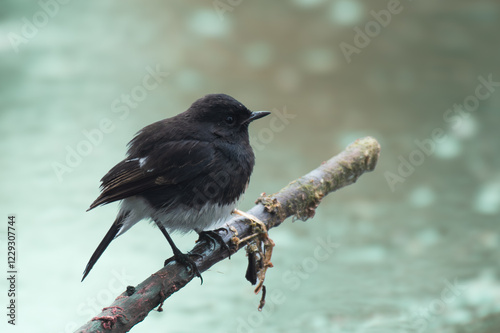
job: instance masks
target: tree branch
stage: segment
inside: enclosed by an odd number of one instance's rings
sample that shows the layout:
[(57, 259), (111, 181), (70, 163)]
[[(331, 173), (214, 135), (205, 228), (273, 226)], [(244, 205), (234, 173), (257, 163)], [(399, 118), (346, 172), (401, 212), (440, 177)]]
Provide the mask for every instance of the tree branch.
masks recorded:
[[(331, 192), (353, 183), (365, 172), (371, 171), (375, 168), (380, 152), (380, 145), (373, 137), (367, 137), (357, 140), (346, 148), (343, 152), (323, 163), (316, 169), (289, 184), (277, 193), (269, 196), (263, 195), (256, 201), (256, 205), (247, 213), (259, 219), (264, 223), (268, 230), (279, 225), (288, 217), (293, 215), (298, 219), (305, 220), (314, 216), (316, 208), (324, 196)], [(193, 279), (193, 275), (181, 264), (172, 261), (134, 288), (130, 287), (125, 292), (118, 296), (112, 304), (76, 331), (78, 332), (126, 332), (145, 318), (147, 314), (175, 292), (179, 290)], [(218, 262), (229, 256), (229, 251), (204, 241), (198, 243), (190, 252), (201, 255), (194, 258), (200, 272), (205, 271)], [(235, 217), (226, 224), (226, 232), (219, 233), (225, 243), (232, 247), (232, 253), (236, 252), (250, 241), (242, 241), (236, 249), (233, 244), (232, 239), (235, 235), (242, 239), (255, 233), (255, 225), (245, 218), (241, 217)]]

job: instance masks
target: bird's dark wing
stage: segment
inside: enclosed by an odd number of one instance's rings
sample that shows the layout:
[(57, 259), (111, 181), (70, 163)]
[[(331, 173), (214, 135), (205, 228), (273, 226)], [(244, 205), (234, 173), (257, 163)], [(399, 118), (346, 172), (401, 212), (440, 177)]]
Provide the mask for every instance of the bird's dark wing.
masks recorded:
[(183, 141), (172, 141), (157, 145), (154, 150), (149, 156), (139, 157), (130, 156), (111, 169), (101, 180), (101, 187), (102, 193), (91, 205), (88, 210), (92, 209), (98, 206), (119, 200), (142, 193), (145, 191), (168, 187), (170, 185), (175, 185), (187, 180), (192, 179), (201, 174), (206, 173), (214, 159), (215, 152), (213, 146), (209, 143), (204, 141), (190, 140)]

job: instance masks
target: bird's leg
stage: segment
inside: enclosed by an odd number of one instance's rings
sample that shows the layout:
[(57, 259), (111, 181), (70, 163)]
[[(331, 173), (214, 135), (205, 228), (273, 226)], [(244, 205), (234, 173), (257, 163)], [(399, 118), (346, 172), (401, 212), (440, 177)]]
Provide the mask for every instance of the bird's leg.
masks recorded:
[(223, 228), (213, 230), (203, 231), (198, 232), (199, 238), (196, 242), (201, 242), (199, 241), (205, 240), (211, 244), (211, 245), (218, 244), (229, 253), (229, 260), (231, 257), (231, 250), (227, 244), (225, 243), (223, 239), (218, 232), (221, 231), (228, 232), (227, 229)]
[[(174, 257), (176, 261), (182, 264), (191, 269), (194, 274), (201, 279), (201, 283), (203, 283), (203, 279), (194, 261), (190, 258), (188, 254), (185, 254), (180, 251), (175, 244), (166, 230), (162, 223), (155, 219), (155, 222), (169, 243), (173, 251)], [(165, 260), (164, 266), (171, 261), (170, 259)]]

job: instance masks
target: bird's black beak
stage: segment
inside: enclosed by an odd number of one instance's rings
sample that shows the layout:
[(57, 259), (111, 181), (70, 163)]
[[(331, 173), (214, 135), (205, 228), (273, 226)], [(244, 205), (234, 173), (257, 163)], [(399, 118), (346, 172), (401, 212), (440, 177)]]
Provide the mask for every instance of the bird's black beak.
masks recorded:
[(272, 113), (268, 111), (253, 111), (250, 116), (246, 121), (246, 123), (249, 123), (255, 120), (266, 116)]

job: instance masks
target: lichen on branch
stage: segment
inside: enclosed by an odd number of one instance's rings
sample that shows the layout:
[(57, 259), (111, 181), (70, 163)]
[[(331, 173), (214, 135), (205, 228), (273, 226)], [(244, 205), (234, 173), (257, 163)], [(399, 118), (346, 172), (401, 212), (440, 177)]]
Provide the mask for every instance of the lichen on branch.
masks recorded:
[[(256, 201), (256, 205), (246, 213), (262, 222), (267, 232), (269, 229), (279, 226), (286, 218), (293, 216), (298, 219), (305, 220), (314, 216), (316, 209), (324, 197), (330, 193), (353, 183), (365, 172), (374, 170), (380, 153), (380, 145), (373, 137), (366, 137), (357, 140), (346, 148), (343, 152), (324, 162), (317, 168), (304, 176), (290, 183), (277, 193), (270, 195), (263, 195)], [(182, 288), (193, 279), (193, 275), (182, 265), (177, 264), (174, 260), (134, 288), (129, 288), (116, 298), (114, 302), (76, 331), (79, 332), (125, 332), (144, 319), (150, 311), (162, 304), (168, 297)], [(219, 235), (231, 250), (232, 254), (245, 246), (254, 239), (255, 228), (249, 218), (240, 216), (234, 218), (227, 223), (226, 227), (219, 231)], [(218, 262), (227, 258), (230, 254), (226, 248), (201, 241), (189, 252), (197, 255), (193, 258), (200, 272), (204, 272)], [(240, 241), (237, 247), (233, 246), (235, 234)], [(267, 243), (268, 249), (272, 249), (271, 243)]]

